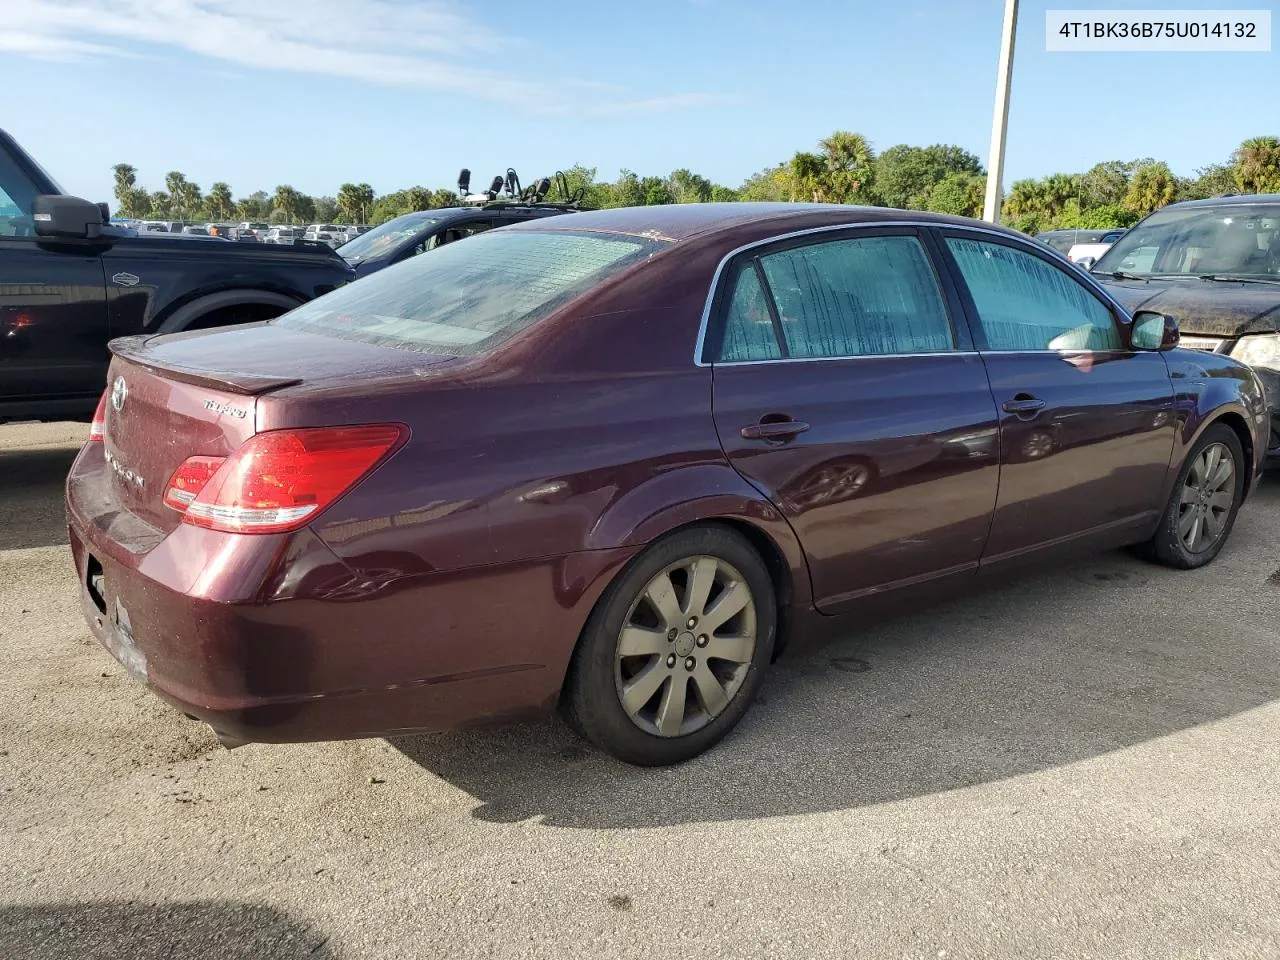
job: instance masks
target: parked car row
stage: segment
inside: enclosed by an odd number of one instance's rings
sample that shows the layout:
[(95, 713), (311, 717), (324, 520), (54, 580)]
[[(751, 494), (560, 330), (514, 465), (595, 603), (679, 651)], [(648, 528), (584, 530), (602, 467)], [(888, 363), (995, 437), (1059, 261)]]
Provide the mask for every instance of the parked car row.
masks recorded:
[(214, 223), (188, 223), (179, 221), (137, 220), (122, 219), (114, 222), (122, 227), (144, 233), (168, 233), (188, 236), (211, 237), (234, 241), (290, 244), (299, 239), (323, 242), (334, 248), (353, 239), (372, 229), (366, 225), (313, 224), (308, 226), (275, 226), (262, 222), (242, 222), (237, 225)]

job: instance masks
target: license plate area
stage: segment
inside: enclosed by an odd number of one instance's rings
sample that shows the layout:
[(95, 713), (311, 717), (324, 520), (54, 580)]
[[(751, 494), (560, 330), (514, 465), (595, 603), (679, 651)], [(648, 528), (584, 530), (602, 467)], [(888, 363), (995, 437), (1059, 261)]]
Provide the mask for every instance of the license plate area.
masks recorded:
[(118, 596), (112, 596), (101, 563), (90, 553), (86, 558), (85, 589), (96, 610), (97, 621), (102, 628), (102, 642), (132, 678), (141, 682), (146, 683), (148, 670), (145, 656), (135, 645), (130, 617)]
[(105, 585), (105, 578), (101, 564), (95, 557), (89, 554), (86, 562), (85, 585), (89, 597), (98, 612), (100, 622), (106, 617), (107, 611)]

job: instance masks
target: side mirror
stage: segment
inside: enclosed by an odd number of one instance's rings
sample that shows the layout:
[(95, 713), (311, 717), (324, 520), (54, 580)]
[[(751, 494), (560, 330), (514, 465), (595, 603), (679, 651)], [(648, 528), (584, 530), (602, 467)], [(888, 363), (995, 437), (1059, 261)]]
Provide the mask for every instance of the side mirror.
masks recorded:
[(1177, 322), (1173, 317), (1151, 311), (1140, 311), (1135, 314), (1130, 336), (1131, 348), (1138, 350), (1168, 351), (1179, 346), (1180, 334)]
[(1090, 256), (1083, 256), (1074, 261), (1077, 267), (1087, 272), (1096, 264), (1097, 258)]
[(33, 220), (37, 236), (55, 239), (94, 239), (101, 236), (104, 220), (102, 208), (97, 204), (75, 197), (60, 195), (38, 195), (33, 202)]

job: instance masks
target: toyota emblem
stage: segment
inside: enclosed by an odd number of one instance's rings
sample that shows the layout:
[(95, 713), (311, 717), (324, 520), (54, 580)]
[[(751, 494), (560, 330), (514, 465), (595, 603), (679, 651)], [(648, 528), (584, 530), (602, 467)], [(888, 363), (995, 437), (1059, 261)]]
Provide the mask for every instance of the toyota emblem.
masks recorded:
[(117, 412), (121, 411), (128, 395), (128, 387), (124, 378), (121, 376), (116, 378), (111, 391), (110, 400), (112, 408)]

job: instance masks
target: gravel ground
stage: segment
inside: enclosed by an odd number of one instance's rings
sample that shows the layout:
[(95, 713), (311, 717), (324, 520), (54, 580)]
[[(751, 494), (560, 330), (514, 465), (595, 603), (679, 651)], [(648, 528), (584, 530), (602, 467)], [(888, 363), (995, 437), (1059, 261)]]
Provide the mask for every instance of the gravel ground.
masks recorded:
[(211, 735), (133, 684), (83, 628), (62, 520), (61, 482), (84, 425), (3, 426), (0, 437), (0, 958), (178, 958), (843, 957), (1280, 957), (1280, 751), (1280, 483), (1271, 479), (1243, 511), (1228, 549), (1208, 570), (1177, 574), (1114, 553), (854, 634), (811, 657), (778, 664), (740, 730), (711, 755), (674, 770), (632, 770), (592, 752), (557, 722), (430, 737), (222, 750)]

